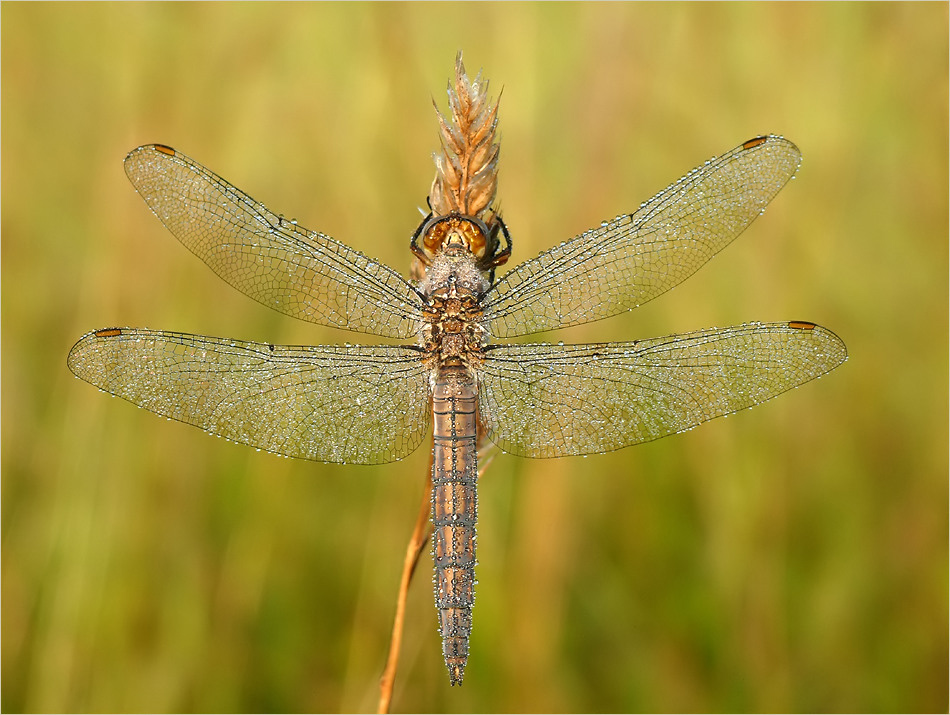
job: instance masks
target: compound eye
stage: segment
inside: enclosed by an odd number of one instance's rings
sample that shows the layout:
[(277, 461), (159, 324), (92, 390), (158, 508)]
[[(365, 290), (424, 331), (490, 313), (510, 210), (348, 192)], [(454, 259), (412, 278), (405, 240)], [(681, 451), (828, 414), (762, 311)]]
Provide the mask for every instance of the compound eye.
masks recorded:
[(472, 222), (466, 221), (459, 227), (469, 251), (477, 258), (482, 258), (485, 254), (487, 240), (485, 235), (479, 226)]

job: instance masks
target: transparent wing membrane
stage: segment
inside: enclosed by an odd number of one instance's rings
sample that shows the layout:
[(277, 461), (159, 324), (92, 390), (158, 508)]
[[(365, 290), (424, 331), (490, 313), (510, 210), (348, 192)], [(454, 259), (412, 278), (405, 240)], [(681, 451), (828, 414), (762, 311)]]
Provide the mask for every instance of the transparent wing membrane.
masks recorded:
[(750, 324), (632, 342), (579, 345), (528, 344), (499, 346), (490, 350), (481, 370), (479, 382), (481, 417), (491, 440), (507, 452), (526, 457), (553, 457), (607, 452), (690, 429), (708, 421), (758, 404), (833, 370), (847, 358), (845, 346), (834, 333), (808, 322)]
[(413, 451), (428, 433), (429, 392), (427, 371), (423, 367), (418, 349), (394, 346), (283, 346), (151, 330), (118, 328), (94, 331), (82, 337), (68, 354), (68, 365), (72, 373), (103, 390), (157, 414), (190, 424), (228, 439), (282, 455), (324, 462), (374, 464), (401, 459)]
[(125, 159), (125, 170), (133, 185), (163, 224), (186, 246), (227, 282), (250, 297), (280, 312), (314, 323), (392, 338), (410, 339), (415, 335), (421, 299), (411, 285), (396, 271), (327, 236), (306, 229), (274, 213), (255, 200), (180, 152), (162, 145), (146, 145), (131, 151)]
[(493, 337), (512, 337), (594, 321), (635, 308), (679, 284), (735, 239), (763, 210), (796, 171), (801, 159), (796, 145), (781, 137), (771, 135), (750, 140), (729, 152), (698, 167), (642, 205), (636, 213), (620, 216), (557, 246), (516, 267), (497, 282), (486, 296), (485, 311)]

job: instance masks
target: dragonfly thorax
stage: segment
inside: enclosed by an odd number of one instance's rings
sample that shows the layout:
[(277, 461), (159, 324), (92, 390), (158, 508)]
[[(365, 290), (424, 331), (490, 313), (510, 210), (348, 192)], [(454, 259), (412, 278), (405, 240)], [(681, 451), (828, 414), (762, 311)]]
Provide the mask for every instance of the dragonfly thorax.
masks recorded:
[(454, 365), (470, 367), (488, 341), (489, 335), (483, 323), (483, 311), (481, 307), (481, 297), (490, 285), (476, 265), (475, 258), (462, 247), (450, 245), (433, 260), (419, 286), (427, 301), (422, 313), (423, 323), (420, 342), (435, 367)]

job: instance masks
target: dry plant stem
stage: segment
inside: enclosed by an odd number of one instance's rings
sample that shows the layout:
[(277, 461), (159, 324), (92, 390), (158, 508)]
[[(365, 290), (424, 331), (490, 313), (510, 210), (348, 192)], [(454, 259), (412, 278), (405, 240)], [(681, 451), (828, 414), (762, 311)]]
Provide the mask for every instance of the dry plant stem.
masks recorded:
[(380, 698), (377, 713), (389, 713), (389, 711), (400, 653), (408, 592), (414, 571), (431, 532), (430, 516), (431, 510), (431, 478), (432, 468), (430, 455), (430, 461), (422, 502), (414, 530), (407, 547), (397, 601), (388, 657), (384, 672), (380, 680)]

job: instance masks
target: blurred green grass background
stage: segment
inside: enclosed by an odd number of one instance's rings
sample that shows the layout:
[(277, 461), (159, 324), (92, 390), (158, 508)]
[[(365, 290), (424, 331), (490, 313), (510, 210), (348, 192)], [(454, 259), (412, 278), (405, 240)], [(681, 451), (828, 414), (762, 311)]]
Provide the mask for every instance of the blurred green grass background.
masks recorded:
[(566, 341), (629, 339), (756, 320), (805, 319), (831, 327), (848, 343), (851, 360), (831, 375), (768, 404), (679, 436), (605, 456), (539, 462), (498, 455), (480, 486), (479, 586), (471, 660), (462, 689), (450, 689), (441, 659), (426, 556), (410, 595), (405, 646), (393, 706), (396, 711), (947, 711), (948, 297), (948, 61), (946, 4), (30, 4), (2, 4), (2, 707), (4, 711), (344, 711), (374, 709), (403, 553), (421, 496), (426, 448), (400, 463), (371, 468), (325, 466), (260, 454), (112, 400), (68, 374), (65, 355), (79, 335), (98, 326), (131, 325), (287, 343), (345, 342), (359, 338), (274, 314), (226, 286), (166, 232), (127, 183), (120, 161), (135, 145), (162, 141), (184, 151), (276, 210), (400, 268), (408, 268), (407, 242), (432, 179), (437, 136), (431, 96), (441, 103), (457, 49), (501, 91), (501, 202), (519, 261), (641, 202), (700, 162), (762, 132), (784, 133), (801, 147), (805, 164), (758, 223), (685, 285), (629, 315), (560, 333)]

